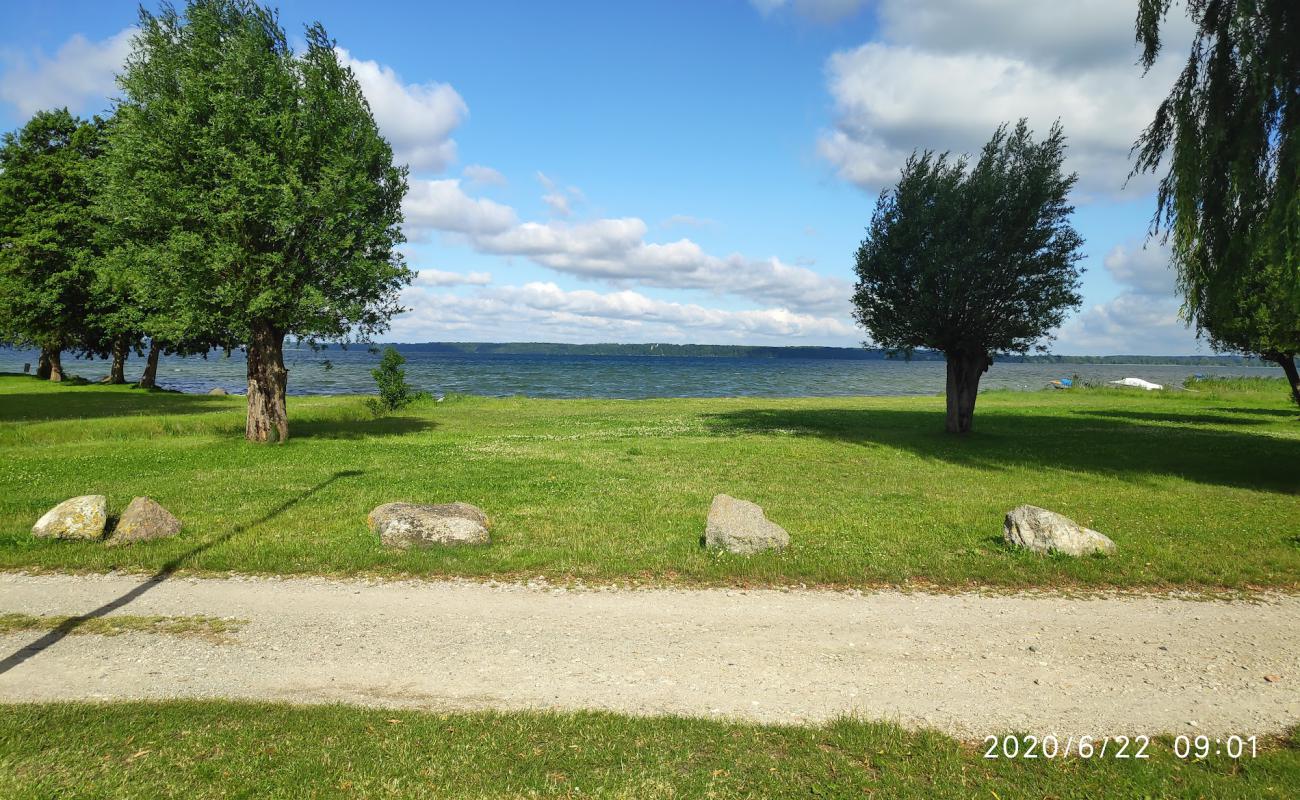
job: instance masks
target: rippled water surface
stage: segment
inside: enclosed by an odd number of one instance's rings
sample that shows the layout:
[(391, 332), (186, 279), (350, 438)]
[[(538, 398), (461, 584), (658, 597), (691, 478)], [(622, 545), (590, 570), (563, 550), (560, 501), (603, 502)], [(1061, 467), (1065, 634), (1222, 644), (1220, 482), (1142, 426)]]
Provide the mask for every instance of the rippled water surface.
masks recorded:
[[(456, 393), (496, 396), (639, 398), (655, 397), (912, 395), (940, 393), (944, 387), (944, 365), (940, 362), (904, 361), (628, 356), (455, 355), (405, 349), (407, 381), (419, 389), (437, 394)], [(1101, 382), (1132, 376), (1176, 386), (1191, 374), (1217, 375), (1282, 376), (1278, 368), (1233, 366), (1045, 364), (996, 363), (984, 377), (981, 388), (1040, 389), (1049, 381), (1076, 374), (1084, 380)], [(290, 394), (374, 393), (375, 387), (370, 371), (378, 363), (378, 354), (356, 347), (316, 352), (306, 348), (286, 350)], [(243, 355), (215, 353), (207, 357), (163, 357), (157, 378), (162, 387), (202, 393), (219, 386), (233, 393), (245, 391), (245, 365)], [(65, 371), (95, 381), (109, 372), (107, 362), (64, 357)], [(21, 372), (26, 362), (35, 367), (36, 352), (0, 349), (0, 372)], [(141, 357), (128, 362), (127, 380), (135, 380), (144, 364)]]

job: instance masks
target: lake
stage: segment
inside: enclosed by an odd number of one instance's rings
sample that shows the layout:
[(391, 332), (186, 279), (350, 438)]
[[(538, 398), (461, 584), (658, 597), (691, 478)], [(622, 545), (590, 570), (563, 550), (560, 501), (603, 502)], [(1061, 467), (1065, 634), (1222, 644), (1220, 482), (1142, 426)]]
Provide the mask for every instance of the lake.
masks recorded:
[[(712, 357), (462, 354), (454, 355), (407, 349), (407, 380), (413, 387), (436, 394), (459, 393), (492, 396), (635, 398), (749, 396), (773, 397), (937, 394), (944, 390), (945, 364), (936, 361), (787, 359)], [(1175, 387), (1190, 375), (1282, 377), (1279, 368), (1235, 366), (996, 363), (982, 379), (981, 387), (1038, 390), (1052, 380), (1076, 374), (1086, 381), (1103, 382), (1132, 376)], [(327, 350), (286, 349), (290, 394), (375, 393), (371, 372), (380, 357), (361, 346), (343, 350), (333, 346)], [(159, 364), (158, 384), (166, 388), (199, 394), (218, 386), (237, 394), (246, 390), (245, 365), (242, 353), (216, 353), (207, 357), (164, 357)], [(96, 381), (108, 373), (107, 361), (75, 359), (64, 355), (65, 372)], [(37, 352), (0, 348), (0, 372), (21, 372), (25, 362), (35, 367)], [(137, 379), (145, 359), (132, 357), (127, 366), (127, 380)]]

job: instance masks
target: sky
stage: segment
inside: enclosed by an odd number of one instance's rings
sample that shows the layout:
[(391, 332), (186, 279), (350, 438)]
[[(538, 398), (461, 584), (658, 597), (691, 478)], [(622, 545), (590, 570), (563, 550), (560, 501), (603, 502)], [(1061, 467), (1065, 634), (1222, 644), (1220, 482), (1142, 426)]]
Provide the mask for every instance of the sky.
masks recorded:
[[(381, 131), (410, 170), (403, 252), (416, 277), (385, 341), (649, 342), (857, 346), (869, 337), (852, 320), (853, 259), (877, 198), (915, 148), (975, 153), (1001, 123), (1024, 118), (1041, 135), (1059, 118), (1070, 143), (1066, 167), (1079, 173), (1073, 223), (1086, 240), (1081, 308), (1067, 318), (1048, 348), (1060, 354), (1189, 354), (1210, 352), (1182, 322), (1166, 248), (1148, 238), (1156, 177), (1130, 175), (1129, 149), (1172, 84), (1187, 51), (1191, 31), (1178, 8), (1170, 15), (1166, 53), (1144, 77), (1133, 36), (1136, 0), (627, 0), (416, 2), (285, 0), (278, 4), (284, 26), (301, 43), (304, 24), (322, 21), (361, 83)], [(114, 76), (131, 47), (137, 0), (7, 1), (0, 5), (0, 130), (16, 129), (37, 109), (64, 106), (84, 115), (108, 111), (117, 92)]]

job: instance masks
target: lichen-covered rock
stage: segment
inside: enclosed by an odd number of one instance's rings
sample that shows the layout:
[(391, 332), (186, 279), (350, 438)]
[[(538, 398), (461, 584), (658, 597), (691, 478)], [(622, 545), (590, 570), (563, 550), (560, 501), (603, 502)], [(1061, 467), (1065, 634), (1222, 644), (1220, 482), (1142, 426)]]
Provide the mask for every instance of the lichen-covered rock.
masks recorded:
[(1005, 516), (1003, 539), (1009, 544), (1042, 553), (1057, 552), (1073, 556), (1080, 556), (1096, 553), (1113, 553), (1116, 549), (1114, 542), (1099, 532), (1083, 527), (1067, 517), (1042, 508), (1030, 505), (1023, 505), (1014, 509)]
[(111, 543), (119, 544), (171, 537), (179, 533), (182, 525), (181, 521), (155, 501), (147, 497), (134, 497), (122, 514), (114, 530)]
[(97, 539), (103, 536), (107, 520), (107, 501), (105, 496), (98, 495), (72, 497), (62, 502), (43, 515), (32, 528), (32, 535), (39, 537), (69, 539)]
[(224, 396), (228, 395), (228, 391), (221, 387), (214, 387), (207, 392), (208, 395), (219, 396)]
[(736, 554), (747, 555), (772, 550), (780, 550), (789, 545), (789, 535), (784, 529), (767, 519), (761, 507), (751, 502), (734, 498), (724, 494), (714, 496), (707, 519), (704, 544), (709, 548), (723, 549)]
[(455, 502), (447, 504), (425, 505), (405, 503), (390, 503), (374, 508), (366, 519), (371, 531), (377, 533), (383, 546), (402, 549), (457, 545), (481, 545), (490, 543), (487, 515), (480, 509), (467, 503)]

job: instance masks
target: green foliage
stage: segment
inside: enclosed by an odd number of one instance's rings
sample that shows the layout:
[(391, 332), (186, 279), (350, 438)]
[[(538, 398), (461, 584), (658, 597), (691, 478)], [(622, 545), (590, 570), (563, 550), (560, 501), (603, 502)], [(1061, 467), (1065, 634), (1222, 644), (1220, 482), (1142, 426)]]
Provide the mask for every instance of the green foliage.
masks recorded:
[(186, 342), (195, 347), (246, 347), (249, 353), (248, 438), (262, 441), (287, 436), (282, 345), (286, 335), (308, 341), (366, 336), (384, 329), (398, 308), (398, 292), (412, 277), (396, 247), (402, 241), (400, 204), (407, 187), (405, 167), (394, 166), (391, 147), (381, 136), (354, 74), (340, 62), (334, 43), (318, 23), (305, 29), (305, 50), (294, 53), (274, 11), (249, 0), (190, 0), (182, 13), (167, 4), (156, 15), (142, 9), (134, 47), (119, 78), (122, 96), (110, 134), (104, 174), (104, 212), (117, 226), (115, 259), (127, 269), (149, 315), (148, 335), (168, 343)]
[(1066, 310), (1079, 306), (1077, 263), (1082, 240), (1068, 221), (1073, 208), (1066, 199), (1077, 177), (1061, 173), (1066, 138), (1058, 124), (1041, 143), (1034, 143), (1023, 119), (1014, 129), (999, 128), (972, 166), (964, 156), (955, 160), (948, 154), (914, 153), (904, 165), (899, 183), (879, 197), (868, 231), (856, 255), (855, 317), (879, 346), (907, 353), (919, 348), (992, 357), (998, 353), (1025, 353), (1060, 324)]
[(100, 124), (77, 119), (65, 109), (37, 112), (18, 133), (5, 133), (0, 151), (0, 341), (56, 350), (81, 347), (97, 337), (88, 327), (95, 276), (92, 249), (97, 230), (89, 210), (93, 200), (92, 166), (101, 145)]
[[(982, 394), (982, 434), (961, 442), (934, 433), (943, 400), (933, 397), (767, 399), (551, 400), (450, 396), (441, 403), (414, 403), (400, 414), (374, 418), (361, 397), (290, 396), (298, 436), (280, 448), (253, 447), (229, 440), (243, 425), (245, 398), (144, 392), (99, 385), (73, 389), (23, 376), (0, 376), (0, 569), (217, 572), (487, 577), (522, 576), (601, 584), (913, 586), (1035, 588), (1300, 589), (1300, 538), (1281, 521), (1300, 518), (1300, 423), (1275, 384), (1160, 392), (1108, 388)], [(90, 493), (108, 495), (112, 515), (136, 495), (150, 495), (186, 522), (177, 538), (123, 547), (33, 538), (29, 529), (42, 513), (67, 497)], [(391, 551), (365, 532), (367, 510), (397, 500), (434, 503), (464, 501), (483, 507), (492, 520), (492, 547)], [(1000, 543), (1004, 514), (1021, 503), (1042, 504), (1114, 538), (1120, 552), (1105, 559), (1043, 558), (1010, 550)], [(792, 534), (793, 546), (782, 554), (740, 558), (710, 556), (699, 544), (710, 500), (719, 491), (753, 500)]]
[(667, 716), (628, 716), (604, 712), (552, 713), (534, 711), (438, 713), (409, 710), (218, 701), (181, 700), (161, 702), (10, 704), (0, 708), (0, 793), (15, 800), (56, 797), (313, 798), (634, 798), (638, 800), (774, 798), (893, 798), (899, 800), (968, 800), (972, 798), (1204, 798), (1264, 800), (1293, 798), (1300, 781), (1300, 735), (1261, 739), (1258, 758), (1237, 760), (1216, 753), (1204, 759), (1177, 759), (1169, 737), (1152, 740), (1145, 759), (985, 759), (982, 749), (933, 731), (909, 731), (890, 723), (844, 719), (820, 725), (772, 725)]
[[(1151, 232), (1169, 237), (1188, 315), (1217, 348), (1260, 354), (1287, 367), (1298, 403), (1300, 398), (1293, 357), (1300, 349), (1300, 46), (1300, 5), (1292, 0), (1187, 0), (1183, 6), (1196, 32), (1185, 67), (1134, 148), (1137, 155), (1134, 173), (1163, 170)], [(1142, 63), (1149, 68), (1163, 48), (1162, 31), (1173, 0), (1140, 0), (1136, 34), (1144, 49)]]
[(408, 405), (419, 396), (405, 381), (405, 371), (401, 366), (407, 361), (394, 347), (388, 346), (384, 350), (378, 367), (370, 372), (378, 385), (379, 396), (368, 401), (369, 406), (376, 415), (397, 410)]

